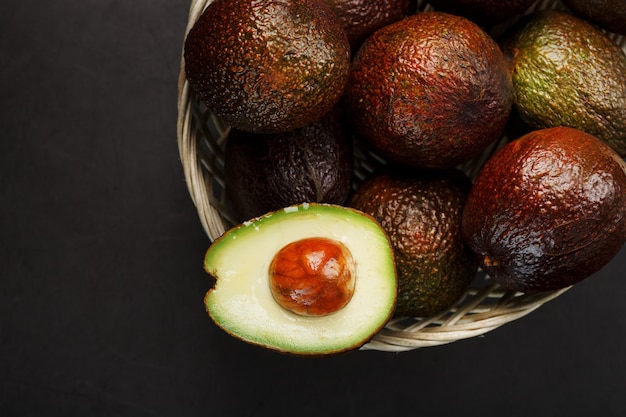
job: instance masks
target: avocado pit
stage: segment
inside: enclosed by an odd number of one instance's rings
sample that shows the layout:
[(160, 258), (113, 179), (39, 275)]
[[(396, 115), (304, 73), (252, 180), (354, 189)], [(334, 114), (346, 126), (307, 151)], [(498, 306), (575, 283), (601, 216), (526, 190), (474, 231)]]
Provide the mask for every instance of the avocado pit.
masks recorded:
[(312, 237), (299, 240), (286, 245), (274, 256), (269, 268), (269, 282), (272, 295), (278, 304), (284, 308), (294, 313), (305, 316), (324, 316), (340, 310), (350, 301), (354, 292), (356, 278), (354, 258), (348, 248), (340, 242), (332, 239), (317, 237)]

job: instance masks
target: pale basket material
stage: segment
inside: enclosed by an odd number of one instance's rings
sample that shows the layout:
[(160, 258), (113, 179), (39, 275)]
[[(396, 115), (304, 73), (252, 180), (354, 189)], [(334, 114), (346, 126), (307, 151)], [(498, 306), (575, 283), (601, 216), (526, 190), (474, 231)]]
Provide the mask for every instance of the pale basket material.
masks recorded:
[[(482, 335), (530, 313), (569, 289), (537, 294), (526, 294), (504, 290), (480, 271), (463, 297), (449, 310), (435, 316), (423, 318), (413, 317), (394, 318), (370, 341), (362, 349), (397, 352), (445, 344)], [(184, 60), (181, 60), (181, 70), (179, 79), (178, 114), (177, 132), (179, 152), (189, 193), (196, 207), (201, 224), (212, 241), (236, 224), (224, 191), (224, 144), (230, 128), (223, 123), (204, 106), (190, 89), (184, 73)], [(355, 181), (363, 180), (382, 162), (374, 156), (357, 148), (355, 155)], [(471, 176), (475, 175), (486, 159), (499, 147), (507, 141), (505, 137), (499, 143), (495, 143), (478, 158), (467, 165), (464, 170)], [(192, 0), (186, 33), (212, 0)], [(538, 1), (528, 11), (551, 8), (567, 10), (560, 1)], [(626, 50), (626, 38), (611, 34), (612, 39)], [(419, 11), (433, 10), (432, 6), (422, 1), (418, 1)], [(504, 30), (512, 21), (493, 29), (493, 31)]]

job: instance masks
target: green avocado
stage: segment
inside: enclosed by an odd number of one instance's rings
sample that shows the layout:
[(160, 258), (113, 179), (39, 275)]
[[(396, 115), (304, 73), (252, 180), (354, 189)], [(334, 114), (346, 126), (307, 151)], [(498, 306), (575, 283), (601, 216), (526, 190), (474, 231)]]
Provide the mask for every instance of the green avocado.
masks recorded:
[[(397, 283), (393, 252), (385, 232), (373, 218), (359, 211), (341, 206), (322, 204), (304, 204), (285, 208), (245, 222), (228, 231), (212, 243), (205, 256), (204, 266), (215, 282), (204, 298), (208, 314), (218, 326), (238, 339), (275, 351), (306, 356), (322, 356), (357, 349), (371, 339), (386, 323), (393, 314), (397, 290)], [(312, 271), (322, 272), (332, 278), (345, 267), (349, 268), (351, 289), (338, 295), (334, 280), (314, 279)], [(345, 256), (332, 256), (323, 247), (342, 247)], [(303, 244), (299, 247), (312, 250), (289, 250), (293, 243)], [(328, 299), (333, 300), (342, 298), (342, 303), (329, 307)]]
[(533, 131), (509, 143), (487, 161), (475, 180), (463, 213), (462, 226), (464, 239), (476, 255), (482, 269), (505, 288), (525, 292), (556, 290), (573, 285), (599, 270), (620, 250), (626, 239), (626, 164), (613, 150), (600, 140), (582, 131), (567, 127), (556, 127)]
[(589, 23), (569, 13), (555, 10), (547, 10), (531, 14), (521, 21), (501, 42), (501, 46), (510, 63), (510, 68), (513, 84), (515, 106), (521, 117), (527, 124), (536, 129), (560, 126), (567, 126), (582, 130), (604, 141), (623, 157), (626, 157), (626, 54), (601, 31)]
[(350, 62), (350, 46), (340, 21), (322, 0), (301, 0), (279, 1), (216, 0), (211, 2), (189, 31), (184, 43), (184, 65), (186, 77), (191, 87), (214, 113), (234, 128), (257, 133), (274, 133), (290, 131), (315, 121), (331, 110), (339, 99), (347, 81)]
[(395, 315), (402, 316), (423, 317), (438, 313), (450, 307), (459, 299), (476, 274), (477, 265), (471, 252), (462, 239), (461, 228), (462, 211), (471, 186), (470, 179), (458, 170), (450, 170), (415, 172), (388, 171), (376, 174), (358, 187), (349, 205), (372, 216), (381, 223), (392, 243), (398, 275), (398, 295)]

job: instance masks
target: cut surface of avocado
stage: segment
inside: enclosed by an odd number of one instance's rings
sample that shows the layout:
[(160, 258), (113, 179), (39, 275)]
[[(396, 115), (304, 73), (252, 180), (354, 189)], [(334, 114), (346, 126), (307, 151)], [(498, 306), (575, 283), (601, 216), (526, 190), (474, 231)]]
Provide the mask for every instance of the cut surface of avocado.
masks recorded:
[[(247, 342), (278, 351), (304, 355), (320, 355), (356, 349), (372, 338), (386, 323), (393, 313), (396, 298), (397, 282), (393, 254), (387, 235), (374, 219), (357, 210), (329, 204), (301, 204), (270, 213), (234, 227), (212, 243), (205, 256), (205, 269), (215, 280), (215, 285), (205, 295), (205, 306), (212, 320), (226, 332)], [(340, 242), (351, 252), (355, 262), (355, 287), (350, 301), (341, 309), (325, 316), (308, 316), (296, 314), (281, 306), (273, 297), (269, 283), (269, 266), (276, 253), (291, 242), (318, 236)]]

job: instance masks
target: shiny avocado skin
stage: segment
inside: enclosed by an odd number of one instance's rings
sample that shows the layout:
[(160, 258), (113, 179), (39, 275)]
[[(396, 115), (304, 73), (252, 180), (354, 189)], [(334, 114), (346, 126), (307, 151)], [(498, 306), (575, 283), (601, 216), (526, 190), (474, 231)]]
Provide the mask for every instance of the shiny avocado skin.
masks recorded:
[(568, 13), (554, 10), (546, 10), (534, 13), (523, 19), (501, 43), (502, 50), (509, 60), (513, 83), (515, 106), (521, 117), (528, 125), (536, 129), (558, 126), (568, 126), (582, 130), (603, 140), (623, 157), (626, 157), (626, 54), (598, 29), (587, 22)]
[(474, 182), (463, 215), (463, 235), (486, 273), (506, 288), (524, 292), (534, 292), (560, 289), (575, 284), (599, 270), (618, 252), (626, 239), (626, 164), (616, 153), (596, 138), (581, 131), (564, 126), (534, 131), (506, 145), (486, 163)]
[(395, 316), (427, 317), (447, 309), (461, 297), (477, 271), (477, 264), (469, 248), (462, 240), (461, 227), (461, 218), (463, 207), (472, 183), (461, 171), (453, 170), (405, 171), (387, 170), (376, 175), (359, 186), (349, 205), (368, 214), (378, 220), (387, 233), (393, 247), (398, 277), (398, 291)]
[(288, 2), (236, 0), (214, 0), (194, 24), (185, 40), (184, 50), (185, 72), (190, 85), (213, 112), (233, 127), (256, 133), (278, 133), (292, 130), (317, 120), (331, 109), (339, 99), (348, 77), (350, 61), (350, 46), (339, 21), (326, 4), (318, 0), (292, 0)]
[(421, 12), (378, 30), (365, 41), (355, 56), (345, 95), (348, 116), (354, 125), (359, 138), (376, 152), (390, 161), (415, 168), (451, 168), (474, 157), (489, 144), (501, 136), (509, 116), (513, 101), (511, 80), (506, 61), (493, 39), (468, 19), (439, 12)]

